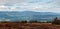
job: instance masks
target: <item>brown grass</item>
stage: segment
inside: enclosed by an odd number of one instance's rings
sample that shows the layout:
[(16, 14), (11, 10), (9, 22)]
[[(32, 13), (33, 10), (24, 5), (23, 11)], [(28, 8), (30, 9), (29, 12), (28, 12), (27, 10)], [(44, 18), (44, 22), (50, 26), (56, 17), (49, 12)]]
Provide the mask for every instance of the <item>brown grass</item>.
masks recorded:
[(60, 29), (60, 25), (53, 25), (50, 23), (18, 23), (14, 22), (10, 22), (8, 23), (0, 23), (0, 29)]

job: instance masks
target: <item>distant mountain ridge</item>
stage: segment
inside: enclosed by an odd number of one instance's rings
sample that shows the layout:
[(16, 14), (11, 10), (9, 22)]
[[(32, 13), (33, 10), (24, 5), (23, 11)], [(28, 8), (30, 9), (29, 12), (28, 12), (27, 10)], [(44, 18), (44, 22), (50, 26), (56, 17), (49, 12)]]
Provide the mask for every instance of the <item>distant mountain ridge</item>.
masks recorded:
[(2, 20), (2, 18), (9, 19), (11, 20), (9, 21), (17, 21), (21, 20), (19, 21), (24, 20), (38, 20), (38, 21), (42, 20), (42, 21), (44, 20), (51, 21), (49, 20), (55, 17), (59, 17), (60, 15), (58, 13), (46, 12), (39, 12), (27, 11), (20, 12), (14, 11), (10, 12), (4, 11), (0, 11), (0, 20)]

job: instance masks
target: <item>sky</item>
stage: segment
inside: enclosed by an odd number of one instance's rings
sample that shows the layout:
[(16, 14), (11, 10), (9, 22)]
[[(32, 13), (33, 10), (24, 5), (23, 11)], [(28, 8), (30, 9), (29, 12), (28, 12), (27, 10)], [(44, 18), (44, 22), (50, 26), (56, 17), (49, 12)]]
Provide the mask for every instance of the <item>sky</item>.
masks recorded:
[(60, 0), (0, 0), (0, 11), (30, 11), (43, 12), (55, 12), (60, 13)]

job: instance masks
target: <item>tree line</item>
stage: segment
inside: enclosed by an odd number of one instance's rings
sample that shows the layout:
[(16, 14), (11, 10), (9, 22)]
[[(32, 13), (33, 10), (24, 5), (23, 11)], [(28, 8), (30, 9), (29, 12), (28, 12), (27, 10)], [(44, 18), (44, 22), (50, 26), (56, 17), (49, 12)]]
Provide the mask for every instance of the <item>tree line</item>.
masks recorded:
[[(32, 20), (28, 21), (27, 20), (19, 21), (15, 21), (18, 23), (50, 23), (58, 25), (60, 25), (60, 20), (56, 17), (57, 18), (53, 18), (55, 19), (51, 22), (52, 21), (42, 22), (36, 20)], [(7, 23), (7, 21), (3, 22), (6, 23)]]
[(25, 20), (26, 21), (21, 21), (21, 23), (50, 23), (58, 25), (60, 25), (60, 21), (57, 17), (55, 18), (54, 19), (51, 23), (51, 21), (44, 22), (40, 22), (36, 20), (33, 20), (32, 22), (32, 20), (28, 22)]

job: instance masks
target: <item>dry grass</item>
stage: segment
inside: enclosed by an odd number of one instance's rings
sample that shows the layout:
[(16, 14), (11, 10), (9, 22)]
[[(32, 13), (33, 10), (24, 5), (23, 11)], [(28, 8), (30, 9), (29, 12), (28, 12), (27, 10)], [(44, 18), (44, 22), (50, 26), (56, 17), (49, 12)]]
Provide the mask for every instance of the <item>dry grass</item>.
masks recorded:
[(11, 22), (7, 23), (0, 23), (0, 29), (60, 29), (60, 25), (53, 25), (50, 23), (14, 23)]

